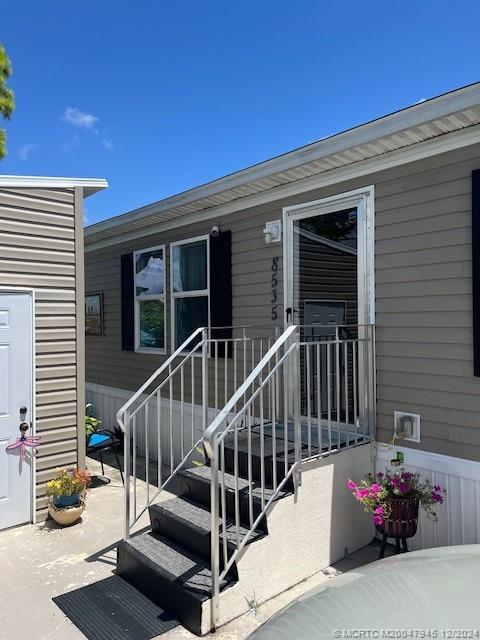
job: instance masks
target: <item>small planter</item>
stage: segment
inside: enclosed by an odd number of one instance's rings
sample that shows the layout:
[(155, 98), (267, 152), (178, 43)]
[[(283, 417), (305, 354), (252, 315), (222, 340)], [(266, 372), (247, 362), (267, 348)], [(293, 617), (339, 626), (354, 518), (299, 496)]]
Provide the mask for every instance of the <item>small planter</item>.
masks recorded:
[(404, 552), (408, 552), (407, 540), (415, 535), (417, 531), (418, 523), (419, 499), (416, 497), (402, 498), (398, 498), (390, 498), (387, 503), (390, 510), (388, 518), (385, 518), (382, 525), (375, 525), (378, 532), (382, 535), (382, 539), (379, 558), (383, 558), (385, 553), (386, 544), (388, 538), (393, 538), (395, 541), (396, 554), (400, 552), (400, 542)]
[(49, 514), (58, 524), (65, 525), (70, 525), (77, 521), (80, 517), (85, 507), (84, 500), (88, 486), (90, 483), (90, 474), (86, 471), (75, 468), (63, 468), (57, 469), (56, 476), (46, 484), (46, 494), (49, 498), (48, 507)]
[(58, 508), (62, 508), (69, 507), (80, 504), (80, 494), (81, 493), (77, 492), (70, 495), (52, 496), (53, 505)]
[(377, 531), (382, 535), (380, 558), (384, 556), (387, 538), (395, 539), (396, 553), (400, 552), (400, 541), (404, 551), (408, 551), (407, 540), (417, 534), (419, 507), (420, 505), (430, 520), (437, 522), (436, 506), (443, 504), (446, 492), (441, 486), (434, 484), (429, 479), (422, 479), (421, 474), (410, 472), (404, 469), (368, 474), (360, 483), (348, 480), (347, 487), (352, 493), (355, 499), (361, 503), (366, 511), (372, 514), (372, 519)]
[(391, 511), (388, 517), (384, 521), (383, 525), (378, 527), (379, 531), (383, 533), (388, 537), (405, 539), (413, 537), (416, 534), (418, 525), (419, 499), (416, 497), (408, 497), (406, 498), (393, 498), (388, 501)]
[(54, 505), (52, 500), (48, 505), (48, 510), (50, 515), (57, 524), (64, 526), (68, 526), (73, 524), (79, 520), (85, 508), (85, 504), (82, 500), (77, 505), (59, 508)]

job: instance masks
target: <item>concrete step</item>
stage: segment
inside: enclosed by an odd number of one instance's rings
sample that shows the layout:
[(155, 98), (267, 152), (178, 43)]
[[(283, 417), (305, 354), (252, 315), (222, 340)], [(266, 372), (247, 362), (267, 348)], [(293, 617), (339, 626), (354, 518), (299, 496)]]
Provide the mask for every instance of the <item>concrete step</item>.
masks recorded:
[[(212, 577), (209, 563), (170, 540), (150, 531), (131, 538), (119, 544), (117, 555), (117, 574), (127, 581), (156, 604), (170, 612), (188, 629), (194, 634), (201, 635), (202, 611), (202, 603), (211, 598), (212, 588)], [(233, 578), (227, 577), (220, 585), (221, 591), (235, 582)]]
[[(211, 517), (210, 510), (203, 505), (188, 500), (183, 497), (179, 497), (170, 500), (158, 503), (149, 507), (151, 525), (154, 533), (171, 540), (181, 547), (210, 563), (211, 525)], [(241, 542), (250, 529), (241, 525), (237, 527), (232, 519), (227, 519), (227, 527), (224, 533), (220, 523), (220, 545), (226, 538), (228, 556), (230, 557), (237, 545), (237, 540)], [(260, 531), (254, 531), (248, 543), (253, 542), (263, 536), (266, 532)], [(236, 578), (236, 567), (232, 567), (232, 576)], [(223, 560), (223, 553), (220, 558)], [(223, 562), (220, 563), (223, 569)]]
[[(210, 508), (211, 498), (211, 468), (206, 465), (183, 470), (178, 473), (178, 494), (192, 501)], [(225, 482), (225, 499), (228, 517), (234, 519), (236, 510), (235, 495), (238, 487), (238, 505), (241, 523), (250, 527), (250, 501), (249, 482), (244, 478), (239, 478), (236, 484), (234, 475), (227, 472), (219, 475), (219, 505), (223, 478)], [(253, 519), (255, 520), (262, 511), (262, 489), (255, 481), (252, 485), (252, 503)], [(271, 498), (274, 492), (272, 488), (265, 487), (263, 494), (265, 504)], [(259, 524), (259, 530), (267, 532), (267, 524), (265, 519)], [(287, 492), (282, 490), (277, 497), (277, 500), (285, 496)]]
[[(274, 467), (276, 467), (276, 476), (277, 486), (285, 478), (285, 459), (287, 459), (287, 470), (294, 461), (295, 446), (293, 441), (281, 439), (278, 435), (274, 438), (265, 430), (263, 441), (264, 481), (266, 487), (273, 488), (274, 484)], [(247, 428), (237, 434), (238, 441), (237, 445), (238, 465), (239, 475), (247, 479), (250, 472), (253, 481), (258, 484), (262, 478), (262, 438), (258, 427), (254, 427), (249, 435)], [(235, 467), (235, 441), (233, 433), (225, 438), (225, 470), (233, 474)], [(293, 480), (289, 479), (286, 489), (293, 490)], [(249, 469), (249, 459), (251, 455), (251, 473)]]

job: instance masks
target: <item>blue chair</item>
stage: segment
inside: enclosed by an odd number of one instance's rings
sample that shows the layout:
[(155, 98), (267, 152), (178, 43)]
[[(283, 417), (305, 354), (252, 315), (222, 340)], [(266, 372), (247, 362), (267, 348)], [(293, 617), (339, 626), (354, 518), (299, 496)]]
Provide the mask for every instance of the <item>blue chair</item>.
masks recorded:
[(86, 449), (87, 455), (94, 453), (99, 453), (100, 460), (101, 464), (102, 474), (104, 476), (103, 452), (110, 450), (114, 453), (123, 484), (124, 484), (124, 478), (121, 464), (118, 456), (117, 447), (121, 444), (119, 439), (116, 436), (114, 432), (107, 429), (100, 429), (87, 436)]

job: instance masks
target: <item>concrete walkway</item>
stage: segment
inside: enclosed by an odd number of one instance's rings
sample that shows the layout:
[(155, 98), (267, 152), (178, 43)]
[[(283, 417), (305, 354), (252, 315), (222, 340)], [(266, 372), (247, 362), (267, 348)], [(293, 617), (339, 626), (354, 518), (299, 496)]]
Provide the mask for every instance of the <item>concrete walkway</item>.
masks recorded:
[[(106, 465), (105, 470), (112, 483), (89, 491), (86, 508), (81, 522), (69, 528), (58, 528), (52, 521), (15, 528), (0, 533), (0, 640), (45, 640), (54, 638), (61, 640), (80, 640), (85, 637), (52, 601), (53, 597), (111, 576), (115, 568), (116, 554), (115, 547), (122, 534), (123, 488), (118, 471)], [(337, 564), (330, 572), (318, 574), (260, 606), (256, 614), (245, 615), (222, 628), (215, 634), (215, 640), (241, 640), (291, 600), (311, 588), (327, 580), (338, 571), (343, 572), (375, 560), (378, 554), (378, 547), (367, 547)], [(196, 637), (180, 626), (157, 638), (164, 640), (191, 639)], [(95, 460), (88, 460), (91, 473), (100, 473), (100, 466)]]

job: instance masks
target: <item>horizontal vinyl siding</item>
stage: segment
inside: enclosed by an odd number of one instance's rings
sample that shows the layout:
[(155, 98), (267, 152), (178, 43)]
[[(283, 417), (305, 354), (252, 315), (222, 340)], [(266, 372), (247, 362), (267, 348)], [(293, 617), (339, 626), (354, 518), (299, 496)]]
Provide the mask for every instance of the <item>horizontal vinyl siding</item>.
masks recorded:
[[(154, 234), (141, 240), (118, 245), (93, 253), (86, 253), (86, 293), (103, 292), (105, 337), (86, 336), (86, 381), (123, 389), (136, 390), (160, 363), (164, 361), (165, 356), (121, 351), (120, 292), (120, 256), (126, 253), (162, 244), (167, 244), (167, 345), (169, 354), (171, 346), (170, 255), (169, 243), (209, 233), (213, 223), (209, 221), (160, 234)], [(257, 210), (236, 219), (232, 216), (215, 220), (215, 224), (232, 231), (232, 271), (233, 325), (263, 324), (273, 326), (282, 322), (283, 313), (280, 309), (277, 324), (271, 320), (271, 307), (268, 303), (271, 295), (271, 266), (273, 257), (280, 258), (278, 266), (279, 285), (278, 290), (281, 296), (281, 244), (276, 244), (266, 247), (263, 238), (263, 226), (266, 221), (278, 218), (278, 211), (268, 207), (259, 215)]]
[(76, 396), (75, 263), (74, 229), (75, 221), (74, 190), (18, 189), (0, 189), (0, 285), (35, 288), (36, 399), (37, 433), (42, 437), (37, 457), (37, 510), (41, 514), (45, 507), (45, 482), (52, 477), (55, 467), (77, 463), (76, 412), (77, 400)]
[[(480, 167), (480, 145), (469, 147), (274, 202), (234, 213), (229, 216), (159, 234), (86, 254), (87, 291), (104, 291), (106, 337), (87, 339), (87, 381), (124, 389), (136, 389), (163, 359), (157, 356), (120, 352), (120, 254), (205, 233), (215, 224), (232, 230), (233, 324), (270, 324), (271, 258), (283, 254), (281, 245), (264, 246), (262, 232), (265, 221), (281, 218), (282, 207), (313, 200), (373, 184), (375, 188), (375, 236), (377, 355), (377, 433), (380, 441), (391, 441), (394, 410), (404, 410), (421, 414), (421, 444), (411, 446), (429, 451), (480, 461), (480, 379), (473, 378), (471, 298), (471, 171)], [(282, 260), (279, 260), (279, 304), (282, 304)], [(279, 323), (283, 322), (283, 309), (279, 306)], [(166, 319), (170, 327), (170, 312)]]
[(471, 274), (471, 171), (480, 167), (480, 153), (478, 146), (436, 158), (435, 168), (429, 168), (427, 161), (421, 173), (376, 186), (376, 296), (377, 348), (377, 428), (379, 440), (390, 441), (394, 410), (403, 410), (421, 414), (421, 443), (404, 443), (419, 449), (467, 459), (480, 460), (480, 380), (473, 376)]

